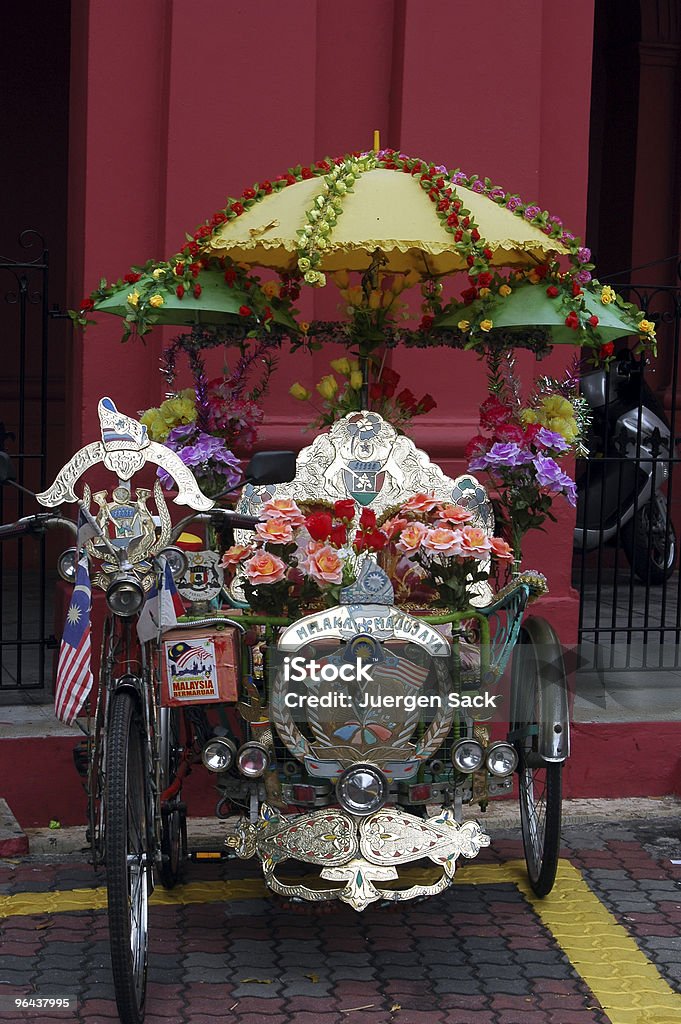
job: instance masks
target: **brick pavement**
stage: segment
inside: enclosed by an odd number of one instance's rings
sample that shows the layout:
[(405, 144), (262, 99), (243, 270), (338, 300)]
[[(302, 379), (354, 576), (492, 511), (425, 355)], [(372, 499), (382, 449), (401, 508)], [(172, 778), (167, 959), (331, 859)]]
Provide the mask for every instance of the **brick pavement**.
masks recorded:
[[(456, 888), (427, 902), (385, 909), (371, 908), (359, 915), (342, 905), (327, 914), (314, 907), (297, 914), (263, 898), (219, 902), (152, 906), (150, 913), (150, 959), (146, 1024), (215, 1024), (222, 1020), (241, 1024), (511, 1024), (607, 1024), (611, 1020), (545, 924), (513, 883), (467, 885), (465, 865)], [(564, 828), (565, 854), (675, 992), (681, 991), (681, 869), (668, 861), (674, 850), (673, 824), (638, 823)], [(77, 1013), (39, 1017), (41, 1022), (104, 1024), (117, 1020), (110, 971), (106, 911), (86, 909), (49, 915), (45, 913), (0, 918), (0, 997), (30, 991), (78, 994)], [(75, 862), (47, 863), (26, 860), (0, 863), (0, 910), (3, 895), (95, 888), (104, 882), (88, 865)], [(257, 875), (255, 866), (234, 862), (218, 866), (204, 863), (188, 867), (189, 881)], [(474, 863), (500, 863), (522, 855), (517, 833), (501, 833)], [(0, 1020), (28, 1020), (25, 1015), (0, 1010)]]

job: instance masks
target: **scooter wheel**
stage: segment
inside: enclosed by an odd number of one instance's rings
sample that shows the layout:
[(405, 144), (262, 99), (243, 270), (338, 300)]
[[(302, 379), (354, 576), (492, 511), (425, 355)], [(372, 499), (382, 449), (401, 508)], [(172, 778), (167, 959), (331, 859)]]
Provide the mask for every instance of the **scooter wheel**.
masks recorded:
[(638, 510), (636, 517), (622, 527), (621, 534), (622, 544), (635, 574), (643, 583), (658, 585), (663, 584), (673, 573), (676, 561), (677, 547), (675, 532), (669, 513), (665, 496), (658, 493), (646, 504)]

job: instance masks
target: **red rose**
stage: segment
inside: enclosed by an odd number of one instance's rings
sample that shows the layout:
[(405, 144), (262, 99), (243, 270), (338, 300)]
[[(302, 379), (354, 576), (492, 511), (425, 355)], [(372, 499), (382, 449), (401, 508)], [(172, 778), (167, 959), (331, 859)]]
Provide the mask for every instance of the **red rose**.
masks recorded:
[(395, 385), (399, 382), (400, 376), (396, 371), (389, 367), (384, 367), (381, 374), (381, 379), (384, 384)]
[(333, 527), (331, 514), (327, 512), (317, 512), (309, 515), (305, 520), (305, 525), (313, 540), (322, 541), (329, 539)]
[(383, 388), (381, 384), (374, 382), (369, 385), (369, 392), (368, 390), (369, 398), (373, 401), (379, 401), (383, 396)]
[(403, 407), (406, 410), (410, 412), (415, 412), (418, 403), (417, 402), (414, 394), (410, 390), (406, 388), (398, 394), (396, 398), (397, 403)]
[(301, 171), (301, 177), (305, 180), (312, 178), (313, 174), (312, 170), (308, 167), (303, 167)]
[(483, 254), (487, 260), (492, 260), (493, 256), (494, 255), (492, 250), (488, 248), (484, 248), (486, 249), (483, 249)]
[(330, 534), (330, 541), (337, 547), (343, 547), (347, 542), (347, 528), (341, 524), (332, 526)]
[(178, 262), (175, 267), (175, 271), (174, 271), (177, 276), (182, 276), (184, 272), (184, 263), (182, 262)]
[(366, 530), (366, 544), (369, 549), (375, 551), (382, 550), (388, 542), (388, 539), (382, 531), (375, 529)]
[(473, 255), (469, 255), (468, 257), (467, 255), (467, 266), (472, 267), (475, 261), (475, 257)]
[(447, 225), (453, 227), (457, 227), (459, 223), (459, 219), (457, 213), (451, 213), (447, 218)]
[(529, 424), (524, 427), (524, 440), (526, 444), (531, 444), (535, 439), (537, 435), (542, 428), (541, 424)]
[(387, 384), (382, 384), (382, 389), (383, 397), (387, 398), (391, 398), (394, 396), (396, 388), (394, 384)]
[(546, 288), (546, 294), (551, 298), (556, 298), (559, 294), (559, 290), (554, 284)]
[(259, 184), (259, 190), (264, 191), (268, 195), (272, 193), (272, 186), (271, 181), (267, 180)]
[(462, 301), (466, 304), (473, 302), (478, 297), (477, 288), (473, 287), (470, 287), (461, 292), (461, 297)]
[(82, 299), (80, 310), (82, 311), (86, 311), (90, 310), (94, 308), (94, 304), (93, 300), (89, 297)]
[(418, 405), (420, 412), (425, 413), (429, 412), (437, 406), (437, 404), (433, 397), (429, 394), (425, 394), (419, 401)]
[(503, 443), (513, 443), (522, 444), (525, 438), (525, 431), (519, 426), (512, 423), (505, 423), (498, 426), (494, 431), (494, 439)]
[(477, 282), (479, 287), (488, 287), (491, 283), (493, 279), (493, 275), (487, 272), (483, 272), (478, 275)]
[(132, 272), (125, 275), (123, 279), (127, 284), (133, 284), (139, 281), (141, 277), (141, 274)]
[(463, 220), (463, 227), (467, 229), (469, 227), (470, 223), (470, 219), (467, 215)]
[(574, 330), (578, 329), (580, 325), (579, 318), (575, 311), (571, 311), (568, 315), (565, 320), (565, 325), (570, 328)]
[(197, 283), (197, 284), (194, 285), (193, 289), (193, 293), (194, 297), (198, 299), (201, 295), (202, 289), (201, 285)]
[(359, 522), (361, 528), (376, 527), (376, 515), (374, 510), (366, 507), (362, 509)]
[(230, 208), (232, 212), (238, 216), (244, 213), (244, 206), (239, 202), (233, 202)]
[(330, 171), (331, 168), (327, 160), (323, 160), (315, 163), (315, 167), (320, 170), (327, 172)]
[(272, 319), (273, 315), (272, 311), (269, 306), (265, 306), (263, 313), (263, 317), (264, 321), (268, 321)]
[(247, 188), (242, 194), (242, 197), (247, 200), (251, 200), (255, 198), (256, 194), (255, 190), (251, 188)]
[(446, 212), (449, 207), (449, 202), (445, 197), (438, 202), (437, 207), (438, 211), (442, 212)]
[(474, 227), (471, 231), (471, 233), (470, 233), (472, 241), (477, 242), (480, 238), (480, 234), (477, 228)]
[(587, 323), (594, 327), (598, 326), (599, 320), (598, 316), (594, 315), (593, 315), (588, 318)]
[(225, 222), (227, 218), (224, 212), (218, 210), (211, 219), (211, 224), (215, 227)]
[(241, 305), (239, 309), (239, 315), (246, 317), (253, 315), (252, 310), (249, 306), (245, 305)]
[(487, 450), (488, 441), (483, 435), (477, 434), (469, 441), (464, 450), (464, 456), (469, 463), (474, 457), (484, 454)]
[(194, 237), (197, 238), (203, 238), (207, 236), (212, 233), (212, 229), (210, 225), (204, 224), (199, 228)]
[(352, 521), (354, 519), (356, 508), (355, 503), (353, 499), (340, 499), (335, 502), (334, 507), (334, 515), (338, 518), (348, 522)]
[(176, 294), (178, 298), (178, 299), (182, 299), (185, 293), (184, 285), (180, 284), (179, 284), (176, 289)]
[(609, 342), (602, 345), (600, 349), (600, 357), (603, 359), (610, 357), (614, 352), (614, 342)]
[(455, 242), (459, 242), (462, 240), (463, 236), (463, 231), (460, 229), (455, 232), (454, 236)]
[(421, 319), (419, 326), (419, 330), (427, 331), (431, 329), (433, 325), (435, 317), (431, 314), (424, 314)]
[(202, 268), (200, 262), (194, 262), (189, 265), (189, 270), (194, 278), (198, 277), (199, 272)]
[(224, 279), (228, 286), (233, 287), (237, 276), (235, 269), (231, 267), (224, 271)]
[(512, 409), (508, 406), (502, 403), (495, 395), (492, 395), (483, 402), (480, 408), (480, 425), (485, 429), (496, 429), (500, 424), (509, 422), (512, 417)]
[(549, 270), (548, 265), (544, 264), (533, 268), (534, 273), (538, 276), (540, 280), (543, 280), (546, 276)]
[(576, 280), (572, 280), (572, 294), (574, 298), (582, 294), (582, 290), (579, 284)]

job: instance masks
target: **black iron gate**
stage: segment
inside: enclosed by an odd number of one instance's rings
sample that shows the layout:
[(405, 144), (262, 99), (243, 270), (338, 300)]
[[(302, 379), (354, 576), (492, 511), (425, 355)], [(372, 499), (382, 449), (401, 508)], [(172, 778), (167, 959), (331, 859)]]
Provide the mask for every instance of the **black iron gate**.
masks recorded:
[(679, 415), (679, 349), (681, 329), (681, 262), (677, 256), (677, 285), (616, 285), (617, 290), (645, 311), (647, 318), (656, 324), (659, 356), (649, 364), (632, 358), (622, 349), (607, 374), (583, 376), (582, 389), (595, 407), (589, 459), (578, 465), (579, 501), (573, 579), (580, 592), (579, 638), (585, 666), (612, 672), (675, 670), (681, 665), (681, 581), (678, 546), (681, 533), (681, 482), (677, 441), (681, 419)]
[[(43, 239), (36, 231), (26, 230), (18, 240), (23, 254), (15, 258), (0, 257), (0, 327), (3, 339), (0, 375), (0, 446), (11, 454), (18, 484), (31, 491), (43, 490), (46, 485), (48, 446), (48, 329), (50, 314), (48, 303), (49, 255)], [(47, 568), (45, 538), (29, 538), (0, 543), (0, 652), (2, 656), (0, 696), (16, 701), (20, 692), (30, 693), (34, 701), (46, 696), (51, 688), (53, 651), (57, 644), (54, 633), (52, 608), (55, 578)], [(33, 500), (15, 487), (6, 486), (0, 490), (0, 522), (11, 521), (36, 510)]]

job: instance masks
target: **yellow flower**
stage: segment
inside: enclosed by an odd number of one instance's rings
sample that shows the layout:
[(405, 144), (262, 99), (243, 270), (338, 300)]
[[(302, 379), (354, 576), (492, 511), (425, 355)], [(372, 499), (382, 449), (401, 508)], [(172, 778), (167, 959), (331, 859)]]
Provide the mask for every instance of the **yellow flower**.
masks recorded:
[(298, 382), (296, 382), (290, 387), (289, 392), (294, 399), (301, 401), (305, 401), (309, 399), (312, 394)]
[(192, 398), (184, 397), (177, 397), (168, 399), (162, 403), (159, 411), (165, 421), (171, 428), (179, 424), (187, 424), (195, 421), (197, 417), (197, 411), (195, 405), (195, 397), (192, 391)]
[(269, 299), (278, 298), (280, 293), (280, 285), (276, 282), (271, 280), (265, 282), (262, 286), (262, 293)]
[(334, 273), (333, 278), (336, 284), (339, 289), (346, 289), (349, 285), (349, 275), (345, 270)]
[(360, 369), (359, 361), (355, 359), (351, 359), (349, 361), (350, 369), (350, 373), (355, 372)]
[(574, 417), (574, 412), (573, 407), (569, 400), (559, 395), (551, 395), (543, 399), (542, 404), (542, 412), (545, 417), (551, 417), (555, 416), (562, 417)]
[(311, 261), (306, 257), (301, 257), (298, 261), (298, 266), (301, 272), (304, 273), (310, 270), (311, 266)]
[(307, 334), (309, 330), (310, 323), (305, 321), (299, 321), (298, 325), (300, 329), (303, 334)]
[(513, 290), (507, 285), (505, 284), (499, 287), (499, 295), (503, 297), (507, 297)]
[(548, 429), (561, 435), (568, 442), (575, 440), (579, 432), (574, 416), (569, 417), (552, 417), (547, 424)]
[(151, 440), (163, 442), (167, 437), (170, 429), (165, 421), (159, 409), (154, 407), (147, 410), (140, 416), (140, 422), (147, 427), (148, 434)]
[(539, 283), (542, 279), (537, 273), (534, 269), (526, 273), (527, 278), (531, 283), (535, 284)]
[(638, 323), (638, 328), (639, 332), (653, 336), (655, 333), (655, 325), (653, 322), (643, 319)]
[(137, 307), (139, 300), (140, 296), (139, 291), (135, 290), (127, 295), (127, 303), (133, 307)]
[(334, 371), (345, 376), (349, 376), (351, 371), (349, 361), (345, 356), (331, 361), (330, 365)]
[(385, 290), (382, 295), (382, 304), (384, 308), (389, 308), (395, 299), (395, 295), (394, 291), (390, 290)]
[(468, 331), (470, 327), (470, 321), (463, 319), (457, 323), (457, 328), (463, 332)]
[(525, 424), (535, 424), (539, 422), (539, 417), (535, 410), (527, 408), (520, 411), (520, 417), (521, 421)]
[(480, 322), (480, 328), (483, 332), (487, 332), (491, 330), (493, 326), (493, 320), (486, 319)]
[(363, 382), (363, 375), (359, 370), (355, 370), (350, 373), (350, 387), (355, 390), (359, 390), (362, 386)]
[[(308, 270), (304, 275), (304, 279), (307, 284), (314, 286), (324, 287), (326, 283), (326, 276), (320, 272), (312, 270)], [(299, 267), (301, 262), (299, 261)]]
[(615, 300), (616, 294), (613, 288), (607, 285), (602, 288), (600, 299), (603, 305), (607, 305), (611, 303)]
[(150, 305), (155, 308), (160, 308), (164, 303), (164, 298), (160, 293), (156, 293), (150, 297), (149, 302)]
[(369, 308), (372, 310), (376, 310), (381, 307), (382, 297), (381, 291), (375, 289), (370, 292), (369, 298)]
[(486, 287), (482, 287), (479, 291), (479, 296), (483, 298), (488, 296), (492, 293), (491, 292), (490, 288)]
[(157, 267), (152, 273), (152, 277), (157, 281), (164, 276), (165, 272), (164, 268)]
[(336, 379), (331, 375), (326, 375), (317, 383), (316, 388), (321, 397), (329, 401), (333, 399), (338, 389), (338, 385)]
[(364, 294), (361, 285), (356, 285), (347, 289), (347, 301), (352, 306), (358, 306), (362, 305), (364, 298)]

